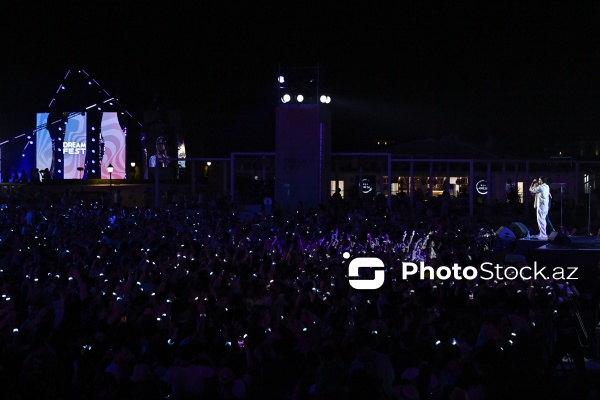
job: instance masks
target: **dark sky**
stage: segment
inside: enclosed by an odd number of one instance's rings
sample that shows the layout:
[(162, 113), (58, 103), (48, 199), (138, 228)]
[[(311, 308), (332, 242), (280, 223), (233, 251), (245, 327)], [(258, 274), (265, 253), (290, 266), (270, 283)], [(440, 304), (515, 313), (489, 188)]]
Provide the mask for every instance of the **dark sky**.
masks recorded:
[(259, 5), (255, 2), (223, 2), (185, 6), (175, 4), (144, 2), (88, 2), (84, 5), (31, 4), (3, 5), (0, 46), (0, 139), (34, 128), (36, 112), (44, 111), (67, 70), (84, 69), (141, 121), (144, 109), (153, 109), (157, 103), (164, 109), (183, 109), (188, 139), (200, 141), (206, 154), (274, 149), (275, 115), (277, 96), (275, 79), (279, 66), (320, 66), (320, 89), (332, 95), (333, 150), (359, 150), (379, 136), (402, 142), (416, 138), (455, 135), (475, 143), (491, 137), (497, 142), (533, 143), (537, 140), (595, 139), (600, 127), (600, 72), (598, 9), (571, 4), (555, 9), (502, 4), (481, 6), (481, 2), (455, 2), (445, 6), (427, 7), (418, 2), (408, 5), (380, 6), (374, 3), (330, 5), (319, 2), (302, 2)]

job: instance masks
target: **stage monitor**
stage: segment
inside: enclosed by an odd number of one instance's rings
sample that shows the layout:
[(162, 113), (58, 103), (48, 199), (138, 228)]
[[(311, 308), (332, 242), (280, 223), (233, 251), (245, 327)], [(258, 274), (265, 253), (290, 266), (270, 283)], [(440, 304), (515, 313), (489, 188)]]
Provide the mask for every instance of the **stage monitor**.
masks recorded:
[[(36, 134), (36, 167), (41, 171), (47, 168), (53, 170), (53, 159), (56, 160), (54, 177), (59, 177), (63, 179), (82, 179), (82, 172), (77, 168), (83, 168), (85, 172), (85, 177), (94, 178), (109, 179), (110, 175), (106, 168), (111, 163), (113, 167), (112, 179), (126, 179), (126, 129), (121, 126), (117, 112), (90, 111), (86, 113), (38, 113), (36, 122), (38, 127), (44, 126)], [(56, 144), (53, 155), (53, 137)]]
[(555, 245), (558, 246), (566, 246), (570, 244), (571, 244), (571, 240), (568, 236), (563, 233), (562, 233), (555, 231), (548, 236), (548, 240), (549, 244)]
[(515, 234), (516, 238), (526, 238), (529, 233), (529, 229), (523, 224), (519, 222), (512, 222), (509, 227), (510, 230)]

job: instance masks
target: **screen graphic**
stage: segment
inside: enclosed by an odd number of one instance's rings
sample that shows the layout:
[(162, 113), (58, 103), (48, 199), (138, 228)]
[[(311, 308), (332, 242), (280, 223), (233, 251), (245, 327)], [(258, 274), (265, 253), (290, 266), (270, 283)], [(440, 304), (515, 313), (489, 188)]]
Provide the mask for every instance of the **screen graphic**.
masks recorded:
[[(112, 179), (126, 179), (126, 131), (120, 126), (117, 112), (103, 112), (100, 121), (100, 127), (88, 126), (88, 114), (64, 113), (70, 117), (61, 122), (49, 121), (49, 113), (37, 113), (36, 126), (46, 126), (46, 128), (38, 131), (36, 135), (36, 167), (41, 171), (47, 168), (52, 170), (53, 152), (51, 129), (56, 137), (56, 146), (62, 146), (63, 160), (54, 166), (62, 171), (64, 179), (80, 179), (81, 173), (78, 168), (86, 169), (86, 162), (90, 163), (88, 170), (95, 170), (100, 165), (100, 177), (107, 180), (110, 176), (106, 167), (111, 163), (114, 168), (112, 175)], [(90, 142), (97, 142), (101, 146), (92, 146)], [(99, 147), (98, 155), (93, 149)], [(94, 154), (87, 153), (93, 151)]]

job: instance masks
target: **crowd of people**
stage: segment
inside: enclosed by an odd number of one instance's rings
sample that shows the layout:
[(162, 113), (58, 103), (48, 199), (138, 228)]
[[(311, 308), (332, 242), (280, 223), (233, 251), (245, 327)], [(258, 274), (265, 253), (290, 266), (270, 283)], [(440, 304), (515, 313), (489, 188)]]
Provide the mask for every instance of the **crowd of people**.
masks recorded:
[[(573, 285), (553, 280), (470, 280), (403, 277), (402, 262), (424, 263), (434, 268), (453, 264), (479, 266), (486, 260), (495, 244), (494, 221), (473, 218), (457, 219), (452, 213), (416, 212), (407, 205), (390, 210), (376, 200), (350, 203), (340, 199), (309, 209), (286, 213), (276, 206), (270, 214), (258, 213), (248, 219), (230, 203), (209, 209), (127, 207), (76, 196), (56, 201), (5, 202), (0, 211), (0, 379), (4, 399), (210, 399), (460, 399), (509, 398), (517, 387), (525, 394), (538, 393), (540, 381), (551, 381), (566, 352), (575, 360), (578, 374), (583, 380), (586, 373), (575, 319), (578, 291)], [(355, 257), (379, 257), (385, 265), (385, 282), (379, 290), (356, 290), (349, 285), (348, 264)], [(370, 276), (366, 267), (360, 273)]]

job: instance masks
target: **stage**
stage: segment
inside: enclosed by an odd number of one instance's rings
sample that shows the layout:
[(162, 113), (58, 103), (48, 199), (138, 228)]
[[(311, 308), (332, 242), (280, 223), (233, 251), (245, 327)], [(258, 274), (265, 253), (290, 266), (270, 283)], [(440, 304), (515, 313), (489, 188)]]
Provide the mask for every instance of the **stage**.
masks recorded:
[(508, 251), (497, 250), (490, 253), (490, 261), (496, 263), (504, 263), (509, 266), (519, 255), (524, 255), (530, 267), (535, 262), (539, 268), (547, 266), (549, 270), (554, 267), (576, 267), (577, 269), (573, 276), (577, 278), (576, 285), (580, 291), (589, 293), (593, 291), (599, 275), (598, 266), (600, 259), (600, 236), (568, 236), (564, 235), (549, 241), (523, 238), (517, 239), (512, 243), (512, 250)]

